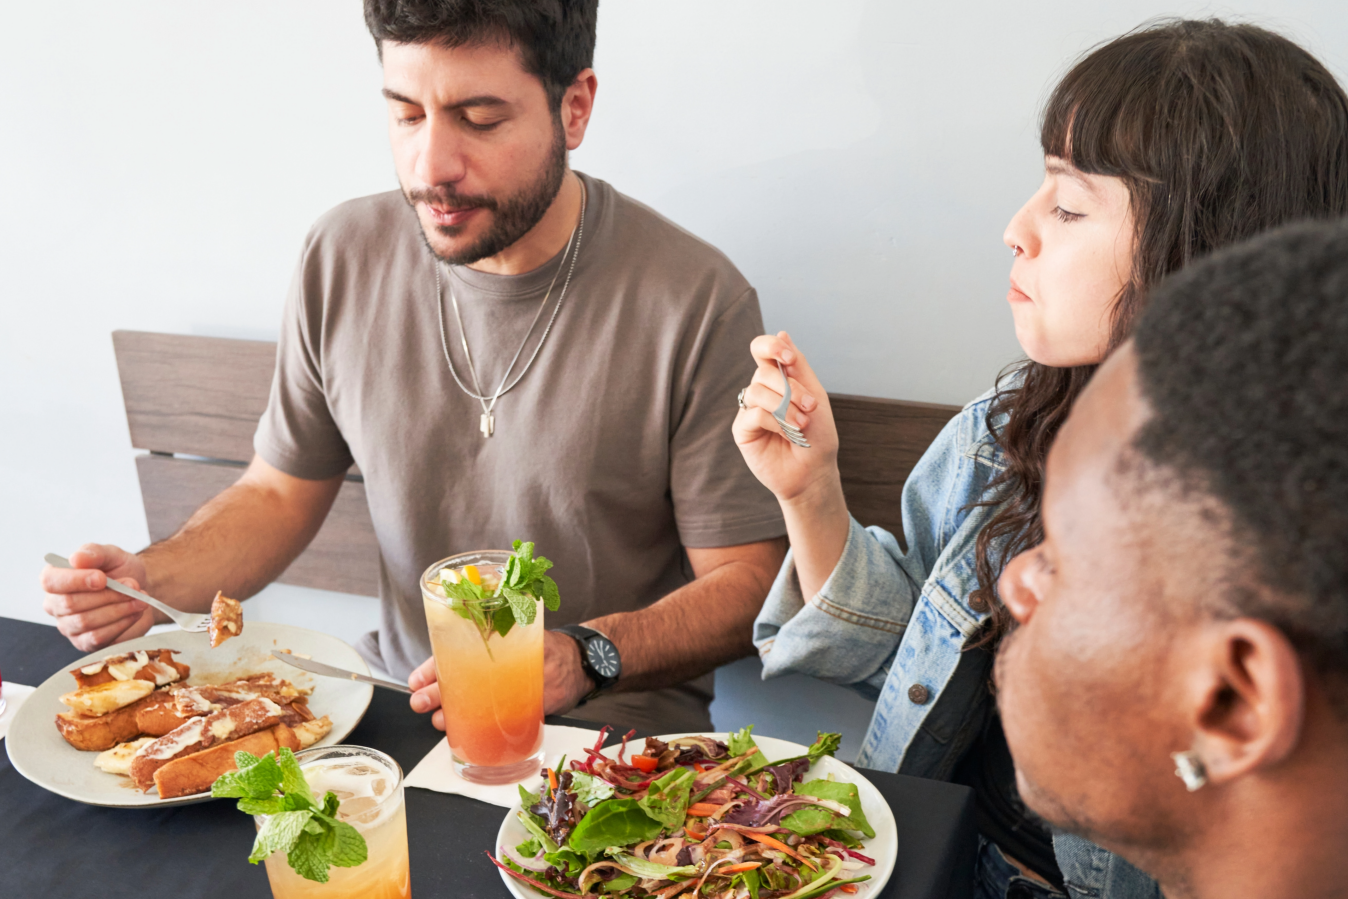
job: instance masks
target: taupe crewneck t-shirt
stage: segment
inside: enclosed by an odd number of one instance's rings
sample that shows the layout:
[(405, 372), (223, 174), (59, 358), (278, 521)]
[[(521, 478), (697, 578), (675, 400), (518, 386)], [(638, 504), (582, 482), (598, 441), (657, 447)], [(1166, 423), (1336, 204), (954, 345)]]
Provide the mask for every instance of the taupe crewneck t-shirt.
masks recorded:
[[(721, 252), (599, 180), (583, 176), (588, 202), (574, 275), (554, 325), (531, 369), (495, 406), (495, 436), (482, 437), (480, 404), (457, 386), (443, 357), (434, 265), (413, 211), (396, 191), (346, 202), (323, 216), (309, 233), (287, 302), (270, 402), (256, 432), (255, 449), (268, 463), (296, 477), (322, 480), (359, 464), (381, 553), (381, 628), (361, 649), (402, 679), (431, 652), (418, 584), (425, 567), (453, 552), (508, 547), (513, 539), (533, 540), (554, 563), (563, 605), (545, 621), (550, 628), (649, 605), (693, 579), (682, 548), (729, 546), (777, 537), (786, 532), (776, 502), (748, 470), (730, 435), (737, 393), (753, 376), (749, 342), (763, 330), (755, 291)], [(492, 394), (537, 312), (564, 252), (531, 273), (507, 277), (441, 265), (446, 343), (461, 380), (474, 390), (448, 291), (453, 288), (483, 390)], [(579, 712), (639, 726), (705, 723), (711, 678), (707, 676), (680, 688), (599, 698)], [(512, 375), (513, 380), (537, 347), (567, 277), (564, 269)]]

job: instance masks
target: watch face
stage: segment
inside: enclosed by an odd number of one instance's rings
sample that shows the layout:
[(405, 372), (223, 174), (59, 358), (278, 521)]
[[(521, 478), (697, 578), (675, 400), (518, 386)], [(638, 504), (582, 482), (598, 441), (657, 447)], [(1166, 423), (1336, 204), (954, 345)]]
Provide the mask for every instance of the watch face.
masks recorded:
[(620, 661), (615, 647), (607, 639), (597, 638), (588, 641), (586, 645), (586, 657), (592, 668), (605, 678), (616, 678), (620, 670)]

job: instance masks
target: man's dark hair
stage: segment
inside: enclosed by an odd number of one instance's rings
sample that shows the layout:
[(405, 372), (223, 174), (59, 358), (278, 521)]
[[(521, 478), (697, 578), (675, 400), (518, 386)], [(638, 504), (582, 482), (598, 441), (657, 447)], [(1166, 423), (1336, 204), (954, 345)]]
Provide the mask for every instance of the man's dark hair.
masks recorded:
[(449, 48), (502, 42), (518, 49), (525, 70), (541, 79), (552, 110), (558, 110), (565, 92), (581, 71), (592, 66), (596, 35), (598, 0), (364, 0), (365, 21), (382, 57), (382, 41), (402, 43), (434, 43)]
[(1218, 501), (1228, 518), (1234, 558), (1226, 604), (1235, 613), (1273, 622), (1292, 640), (1307, 663), (1342, 686), (1348, 667), (1348, 223), (1291, 225), (1218, 253), (1174, 276), (1153, 294), (1135, 332), (1141, 391), (1153, 411), (1134, 443), (1141, 456), (1162, 472), (1175, 473), (1184, 488)]

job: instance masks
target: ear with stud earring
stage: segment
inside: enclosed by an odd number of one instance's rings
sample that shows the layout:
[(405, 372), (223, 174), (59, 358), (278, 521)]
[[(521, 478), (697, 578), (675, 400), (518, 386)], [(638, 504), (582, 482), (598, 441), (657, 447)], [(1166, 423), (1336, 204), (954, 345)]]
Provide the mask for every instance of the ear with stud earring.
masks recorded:
[(1194, 792), (1202, 788), (1207, 782), (1207, 774), (1205, 765), (1196, 752), (1190, 750), (1170, 754), (1176, 765), (1175, 774), (1181, 779), (1189, 792)]

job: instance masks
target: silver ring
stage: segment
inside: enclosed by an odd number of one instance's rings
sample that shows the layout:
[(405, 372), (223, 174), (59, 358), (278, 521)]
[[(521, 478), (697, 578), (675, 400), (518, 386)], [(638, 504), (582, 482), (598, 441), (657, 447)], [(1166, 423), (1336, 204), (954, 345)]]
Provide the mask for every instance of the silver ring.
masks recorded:
[(742, 410), (746, 410), (749, 408), (744, 401), (744, 396), (747, 388), (743, 388), (738, 392), (737, 401), (738, 407)]

